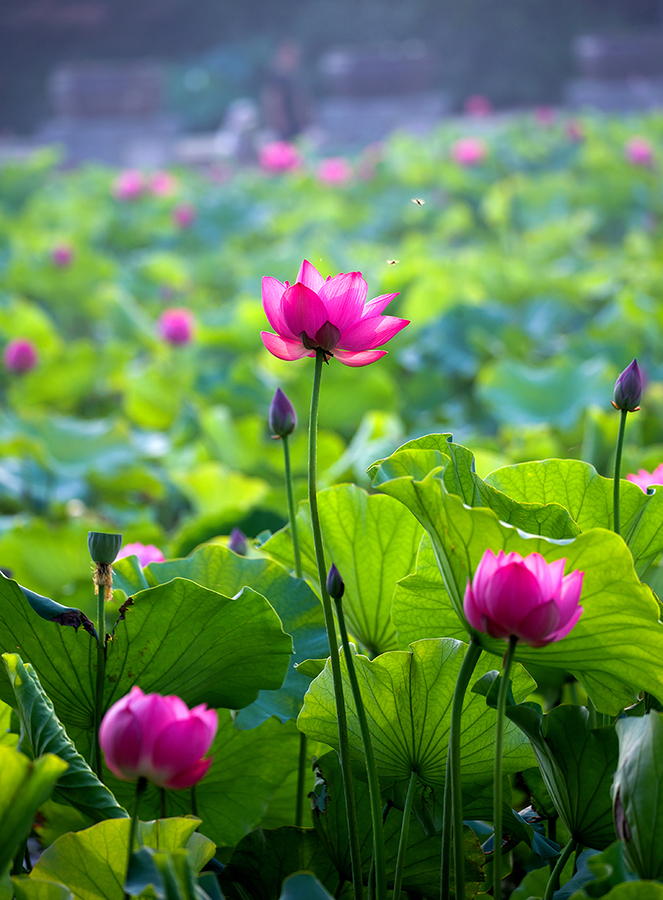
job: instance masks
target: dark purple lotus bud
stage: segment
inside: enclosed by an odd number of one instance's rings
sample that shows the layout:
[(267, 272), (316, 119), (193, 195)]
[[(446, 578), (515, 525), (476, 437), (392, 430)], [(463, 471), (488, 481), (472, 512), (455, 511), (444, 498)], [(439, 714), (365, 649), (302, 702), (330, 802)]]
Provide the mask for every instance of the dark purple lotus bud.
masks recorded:
[(344, 593), (345, 587), (344, 582), (335, 564), (332, 564), (327, 575), (326, 584), (327, 590), (331, 598), (335, 600), (340, 600)]
[(632, 363), (621, 373), (617, 380), (615, 385), (612, 404), (615, 409), (626, 410), (632, 412), (636, 411), (640, 409), (639, 405), (642, 391), (642, 377), (635, 358)]
[(247, 538), (245, 534), (238, 528), (236, 527), (231, 530), (227, 546), (232, 551), (241, 556), (246, 556), (248, 547)]
[(273, 434), (277, 439), (288, 435), (292, 433), (297, 424), (297, 417), (293, 405), (282, 390), (278, 388), (271, 403), (269, 411), (269, 427)]

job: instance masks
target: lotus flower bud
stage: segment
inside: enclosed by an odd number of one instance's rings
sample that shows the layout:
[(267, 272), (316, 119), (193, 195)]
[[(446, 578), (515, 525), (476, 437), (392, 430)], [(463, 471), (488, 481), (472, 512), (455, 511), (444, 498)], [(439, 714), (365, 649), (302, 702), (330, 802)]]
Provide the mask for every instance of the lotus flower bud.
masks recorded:
[(269, 412), (269, 427), (275, 439), (281, 438), (290, 435), (293, 431), (297, 424), (297, 417), (293, 405), (282, 390), (278, 388), (271, 402)]
[(319, 181), (325, 184), (337, 186), (341, 186), (347, 184), (352, 177), (353, 172), (351, 164), (343, 157), (330, 157), (320, 161), (317, 171), (317, 176)]
[(194, 319), (193, 315), (189, 310), (180, 308), (173, 308), (165, 311), (161, 316), (158, 323), (158, 332), (161, 337), (169, 343), (173, 345), (183, 345), (189, 343), (193, 338)]
[(241, 529), (234, 527), (230, 534), (227, 546), (232, 551), (241, 556), (246, 556), (248, 548), (247, 538)]
[(451, 151), (451, 158), (458, 164), (465, 167), (472, 167), (481, 164), (486, 158), (488, 154), (488, 149), (483, 139), (472, 137), (458, 139), (452, 146)]
[(156, 196), (171, 196), (177, 191), (178, 185), (177, 179), (170, 173), (162, 170), (154, 173), (150, 180), (149, 186), (152, 193)]
[(642, 391), (642, 378), (636, 359), (620, 374), (615, 384), (612, 404), (615, 409), (626, 410), (630, 412), (636, 411), (640, 409), (639, 405)]
[(112, 564), (116, 559), (121, 547), (122, 541), (122, 534), (112, 533), (102, 533), (90, 531), (88, 535), (87, 543), (91, 558), (95, 563)]
[(112, 195), (117, 199), (123, 201), (127, 201), (134, 200), (142, 194), (145, 188), (145, 181), (143, 175), (139, 170), (130, 169), (120, 172), (113, 183), (111, 190)]
[(38, 355), (35, 346), (29, 339), (17, 338), (9, 341), (5, 348), (3, 355), (3, 360), (5, 368), (10, 371), (21, 374), (31, 370), (37, 365), (38, 359)]
[(262, 147), (259, 152), (259, 163), (261, 168), (265, 171), (271, 173), (279, 173), (298, 168), (301, 164), (302, 160), (299, 152), (295, 146), (286, 141), (275, 141), (267, 144)]
[(326, 581), (326, 586), (330, 597), (335, 600), (340, 600), (343, 596), (345, 588), (344, 582), (335, 564), (332, 564), (329, 570)]
[(73, 259), (74, 254), (72, 248), (65, 244), (54, 247), (51, 254), (51, 258), (54, 265), (61, 268), (69, 266)]
[(635, 166), (648, 167), (652, 167), (654, 160), (654, 152), (651, 143), (646, 139), (637, 135), (626, 142), (624, 149), (624, 154), (628, 162)]
[(141, 569), (153, 562), (163, 562), (165, 559), (163, 552), (153, 544), (145, 545), (140, 542), (135, 542), (124, 545), (118, 553), (116, 559), (121, 559), (133, 555), (137, 556)]

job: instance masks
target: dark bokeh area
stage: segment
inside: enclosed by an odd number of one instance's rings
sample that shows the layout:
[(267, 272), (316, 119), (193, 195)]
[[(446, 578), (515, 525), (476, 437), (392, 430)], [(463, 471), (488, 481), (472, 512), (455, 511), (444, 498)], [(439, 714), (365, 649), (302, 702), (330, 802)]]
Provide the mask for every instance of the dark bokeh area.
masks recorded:
[(322, 54), (334, 46), (373, 45), (423, 38), (433, 59), (435, 86), (445, 90), (456, 109), (469, 94), (485, 93), (497, 107), (559, 102), (565, 80), (574, 75), (573, 39), (581, 34), (626, 35), (637, 31), (663, 31), (663, 2), (657, 0), (449, 0), (261, 0), (233, 4), (214, 0), (3, 0), (0, 22), (0, 128), (7, 133), (28, 133), (52, 112), (47, 89), (49, 74), (61, 63), (85, 60), (153, 59), (169, 67), (171, 109), (179, 113), (189, 111), (188, 127), (205, 129), (217, 124), (225, 106), (238, 96), (256, 95), (276, 44), (285, 38), (296, 40), (302, 48), (304, 71), (314, 94), (325, 90), (318, 63)]

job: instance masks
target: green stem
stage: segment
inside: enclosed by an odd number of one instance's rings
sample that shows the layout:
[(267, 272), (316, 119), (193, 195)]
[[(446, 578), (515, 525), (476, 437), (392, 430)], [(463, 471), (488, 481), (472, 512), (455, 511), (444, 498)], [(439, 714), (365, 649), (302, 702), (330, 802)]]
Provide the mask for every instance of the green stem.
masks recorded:
[(558, 860), (552, 872), (547, 884), (544, 896), (544, 900), (551, 900), (559, 885), (559, 881), (565, 865), (576, 846), (577, 842), (575, 838), (571, 837), (569, 841), (562, 851)]
[(342, 774), (348, 824), (349, 843), (355, 900), (361, 900), (363, 892), (360, 845), (358, 831), (353, 779), (350, 762), (348, 731), (336, 632), (331, 602), (326, 586), (326, 569), (317, 502), (317, 433), (319, 398), (324, 353), (319, 349), (316, 353), (315, 369), (311, 401), (309, 424), (308, 491), (311, 521), (322, 604), (330, 650), (330, 659), (338, 723), (339, 743), (339, 759)]
[(621, 412), (615, 459), (613, 490), (613, 506), (614, 528), (615, 533), (620, 535), (620, 475), (622, 455), (626, 418), (628, 410), (621, 408)]
[(298, 535), (291, 468), (288, 435), (284, 435), (282, 439), (284, 454), (285, 481), (288, 507), (289, 520), (294, 556), (294, 563), (295, 573), (298, 578), (302, 577), (301, 555)]
[(401, 887), (403, 871), (408, 842), (409, 828), (410, 821), (418, 772), (412, 771), (410, 778), (406, 795), (396, 866), (394, 877), (393, 900), (400, 900)]
[[(125, 880), (128, 873), (130, 863), (138, 828), (138, 813), (139, 801), (147, 786), (147, 780), (140, 776), (137, 782), (132, 812), (129, 837), (128, 848), (127, 862)], [(125, 891), (124, 896), (125, 900), (131, 896)]]
[(374, 753), (366, 714), (356, 672), (353, 655), (350, 646), (341, 599), (337, 599), (335, 603), (340, 634), (362, 739), (368, 780), (373, 837), (373, 856), (375, 863), (376, 900), (386, 900), (387, 893), (386, 876), (386, 862), (382, 813), (382, 805)]
[[(199, 817), (199, 814), (197, 796), (196, 785), (194, 784), (191, 788), (190, 798), (191, 808), (191, 814), (195, 817)], [(165, 799), (164, 801), (164, 814), (165, 812)]]
[(450, 878), (450, 857), (452, 830), (452, 820), (453, 816), (452, 805), (450, 748), (449, 746), (447, 755), (446, 772), (444, 787), (443, 802), (442, 837), (441, 873), (440, 894), (441, 900), (449, 900)]
[(303, 732), (300, 736), (299, 758), (298, 765), (298, 777), (296, 799), (295, 822), (295, 826), (302, 826), (303, 822), (303, 807), (307, 766), (307, 737)]
[(103, 782), (102, 773), (102, 754), (99, 739), (99, 730), (102, 718), (106, 655), (105, 603), (105, 587), (99, 583), (97, 598), (97, 626), (98, 640), (94, 724), (94, 764), (95, 772), (99, 780)]
[(509, 639), (509, 644), (504, 658), (503, 671), (499, 685), (497, 704), (497, 714), (495, 744), (494, 789), (493, 803), (494, 813), (493, 897), (497, 900), (501, 897), (501, 887), (502, 877), (501, 873), (502, 851), (502, 765), (505, 711), (510, 679), (510, 673), (518, 638), (512, 634)]
[(465, 895), (464, 854), (463, 839), (463, 817), (462, 796), (460, 730), (463, 702), (468, 685), (483, 649), (473, 634), (461, 665), (453, 695), (449, 740), (449, 768), (446, 776), (451, 785), (452, 829), (454, 848), (454, 874), (455, 896), (462, 899)]

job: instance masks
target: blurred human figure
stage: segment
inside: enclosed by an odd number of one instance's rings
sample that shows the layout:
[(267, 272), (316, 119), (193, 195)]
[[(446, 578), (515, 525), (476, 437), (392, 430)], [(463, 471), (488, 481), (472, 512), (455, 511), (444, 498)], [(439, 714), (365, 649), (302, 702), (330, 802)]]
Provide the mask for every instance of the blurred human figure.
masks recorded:
[(263, 87), (261, 96), (264, 120), (267, 127), (278, 139), (289, 140), (302, 132), (310, 123), (310, 103), (301, 79), (300, 70), (301, 54), (299, 45), (293, 41), (284, 41), (278, 46), (272, 66)]

